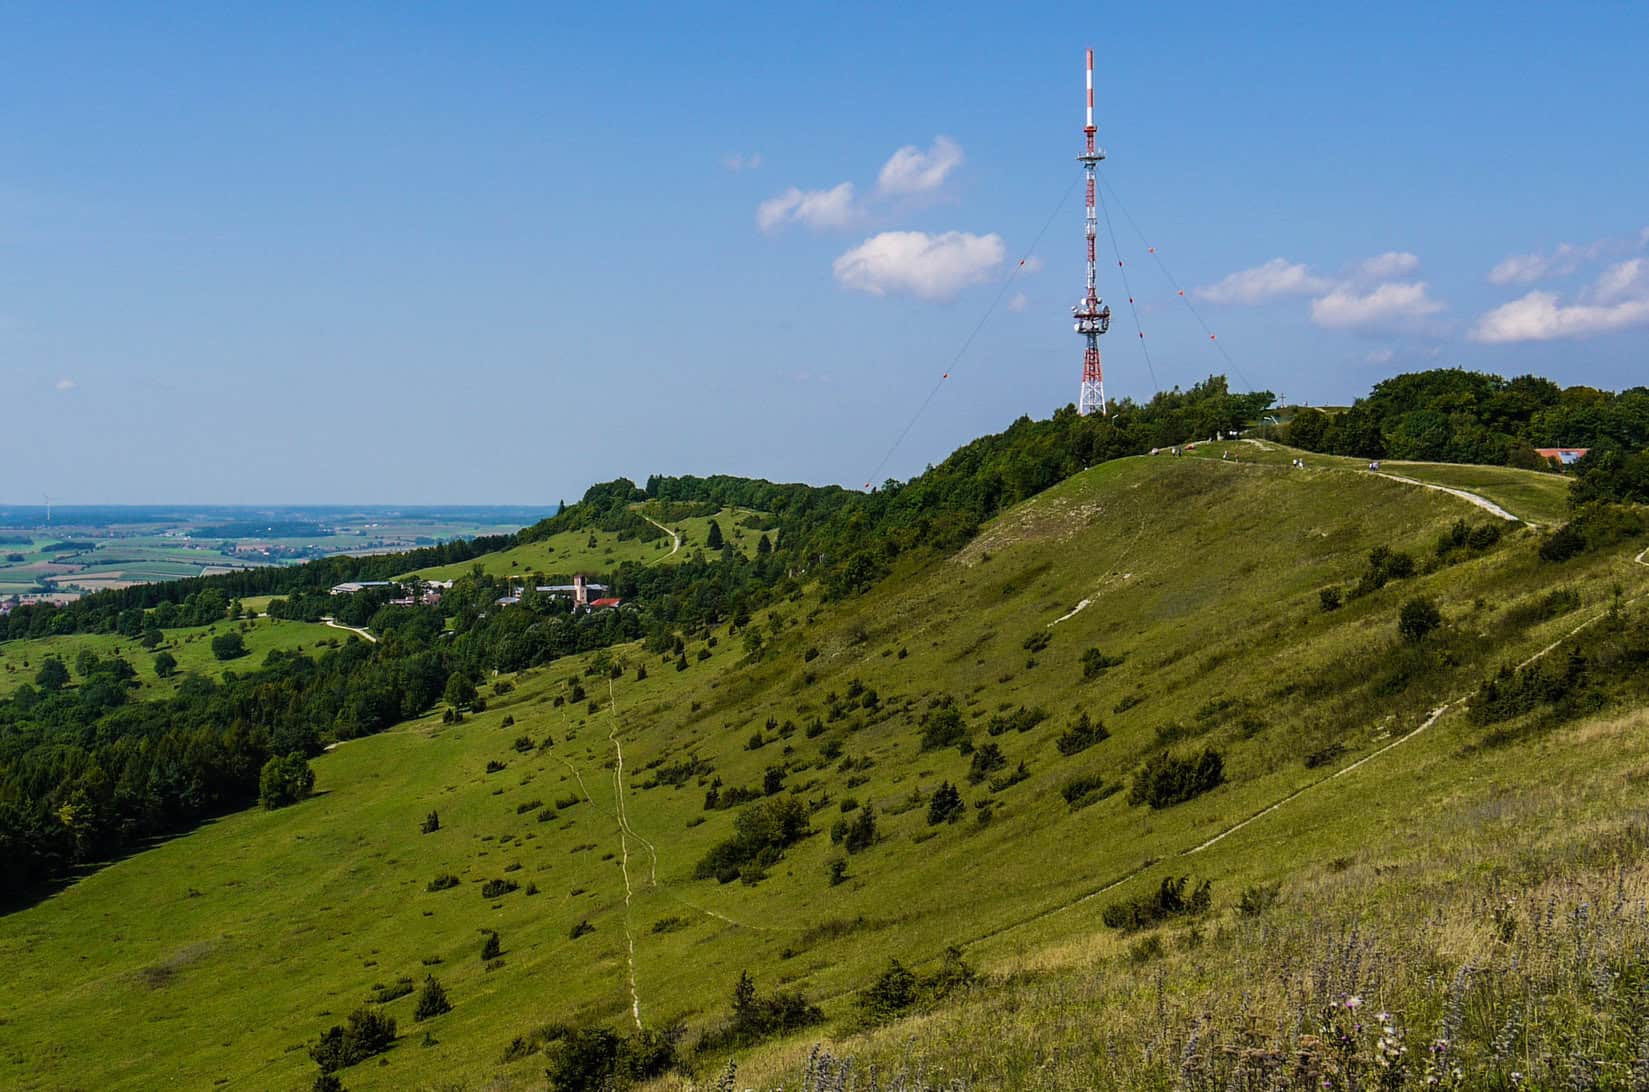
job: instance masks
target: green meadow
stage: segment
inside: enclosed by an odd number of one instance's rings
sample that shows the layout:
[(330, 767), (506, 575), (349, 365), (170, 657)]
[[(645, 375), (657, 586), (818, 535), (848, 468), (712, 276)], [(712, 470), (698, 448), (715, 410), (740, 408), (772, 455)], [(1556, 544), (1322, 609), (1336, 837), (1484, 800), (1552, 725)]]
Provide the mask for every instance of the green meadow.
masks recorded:
[(722, 530), (725, 542), (747, 556), (753, 556), (762, 532), (741, 525), (744, 521), (761, 515), (746, 509), (724, 508), (714, 516), (686, 518), (662, 523), (680, 536), (680, 548), (672, 550), (675, 543), (668, 535), (646, 542), (604, 531), (569, 531), (557, 533), (539, 541), (496, 552), (471, 561), (421, 569), (414, 574), (426, 579), (452, 579), (472, 572), (478, 566), (485, 574), (498, 577), (525, 577), (535, 573), (569, 575), (576, 572), (603, 572), (627, 561), (648, 564), (671, 564), (705, 550), (709, 525), (714, 519)]
[[(177, 628), (164, 631), (165, 640), (153, 649), (146, 649), (135, 639), (112, 634), (73, 634), (0, 643), (0, 696), (8, 695), (25, 683), (32, 683), (43, 659), (58, 656), (70, 670), (72, 681), (79, 682), (75, 661), (84, 650), (104, 659), (118, 656), (128, 661), (136, 671), (136, 681), (140, 684), (139, 699), (171, 693), (186, 675), (197, 674), (217, 680), (226, 671), (246, 671), (260, 664), (270, 651), (311, 650), (321, 645), (340, 644), (352, 636), (347, 632), (320, 624), (265, 618), (221, 622), (209, 626)], [(212, 637), (231, 631), (242, 633), (247, 655), (223, 662), (215, 658), (210, 648)], [(153, 660), (163, 650), (176, 659), (176, 672), (169, 678), (157, 678)]]
[[(0, 1037), (0, 1082), (22, 1089), (98, 1087), (304, 1088), (316, 1076), (306, 1045), (397, 978), (439, 977), (453, 1011), (415, 1023), (410, 995), (382, 1006), (400, 1025), (393, 1050), (340, 1073), (348, 1089), (542, 1088), (545, 1059), (532, 1033), (553, 1023), (683, 1028), (693, 1077), (667, 1077), (662, 1087), (708, 1087), (730, 1054), (689, 1052), (698, 1035), (722, 1024), (740, 971), (821, 1005), (826, 1024), (737, 1053), (740, 1087), (797, 1086), (812, 1043), (896, 1070), (914, 1058), (969, 1087), (1166, 1087), (1203, 1015), (1252, 1024), (1255, 1048), (1283, 1035), (1330, 939), (1358, 934), (1393, 1001), (1428, 997), (1425, 984), (1529, 936), (1529, 899), (1567, 908), (1612, 874), (1637, 898), (1646, 836), (1629, 834), (1649, 762), (1642, 709), (1604, 706), (1556, 726), (1495, 734), (1469, 721), (1466, 698), (1496, 669), (1588, 640), (1616, 601), (1641, 610), (1649, 573), (1625, 547), (1585, 554), (1559, 567), (1537, 560), (1538, 531), (1509, 524), (1497, 544), (1440, 560), (1433, 545), (1455, 522), (1502, 523), (1461, 500), (1311, 456), (1306, 470), (1244, 444), (1243, 459), (1139, 457), (1099, 465), (1002, 514), (952, 559), (900, 570), (867, 596), (832, 604), (809, 592), (756, 614), (744, 631), (691, 635), (684, 662), (631, 645), (485, 681), (486, 710), (449, 724), (437, 713), (335, 748), (315, 761), (316, 796), (288, 809), (237, 813), (89, 874), (37, 905), (0, 917), (0, 951), (14, 989)], [(801, 801), (812, 830), (771, 864), (723, 883), (695, 868), (732, 831), (740, 809), (706, 808), (709, 791)], [(861, 1028), (858, 1000), (892, 959), (928, 974), (954, 946), (983, 980), (961, 997), (885, 1028)], [(1180, 876), (1211, 883), (1212, 909), (1196, 922), (1131, 933), (1106, 926), (1105, 910)], [(1129, 803), (1142, 763), (1163, 751), (1222, 756), (1223, 782), (1172, 807)], [(576, 536), (483, 559), (486, 572), (566, 571), (653, 546)], [(1525, 518), (1539, 520), (1550, 500), (1542, 475), (1493, 480), (1450, 468)], [(1401, 604), (1422, 596), (1438, 605), (1442, 625), (1419, 645), (1398, 636)], [(1354, 595), (1377, 547), (1409, 554), (1415, 571)], [(872, 808), (877, 841), (848, 855), (830, 832)], [(1499, 942), (1493, 900), (1510, 900), (1525, 932)], [(953, 821), (928, 822), (942, 783), (961, 792)], [(1277, 884), (1267, 917), (1238, 909), (1245, 891)], [(1364, 963), (1316, 976), (1365, 990)], [(247, 641), (298, 634), (260, 620)], [(480, 958), (488, 930), (501, 938), (497, 961)], [(1324, 587), (1344, 592), (1339, 609), (1323, 610)], [(1001, 763), (976, 776), (987, 744)], [(518, 885), (486, 898), (488, 880)], [(1580, 843), (1619, 850), (1576, 856)]]

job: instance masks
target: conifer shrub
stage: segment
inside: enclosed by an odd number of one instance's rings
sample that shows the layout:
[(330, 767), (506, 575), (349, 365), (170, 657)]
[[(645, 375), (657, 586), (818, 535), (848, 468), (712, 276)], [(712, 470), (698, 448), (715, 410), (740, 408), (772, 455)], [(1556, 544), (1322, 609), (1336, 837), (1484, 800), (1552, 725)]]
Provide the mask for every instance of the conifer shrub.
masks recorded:
[(1146, 928), (1174, 918), (1199, 915), (1211, 908), (1211, 881), (1205, 880), (1186, 894), (1189, 877), (1165, 877), (1156, 890), (1108, 905), (1102, 912), (1102, 920), (1106, 926), (1124, 931), (1134, 931)]
[(1061, 755), (1068, 757), (1079, 753), (1108, 738), (1109, 734), (1101, 722), (1093, 720), (1085, 710), (1079, 716), (1073, 726), (1057, 738), (1056, 746)]
[(1397, 627), (1399, 633), (1406, 642), (1417, 643), (1422, 641), (1440, 626), (1442, 622), (1441, 614), (1434, 601), (1426, 597), (1415, 597), (1404, 602), (1399, 612)]
[(362, 1006), (351, 1013), (345, 1025), (335, 1025), (320, 1036), (319, 1040), (310, 1046), (308, 1053), (324, 1073), (332, 1073), (388, 1050), (396, 1037), (396, 1021), (369, 1006)]
[(1246, 887), (1237, 904), (1238, 914), (1247, 917), (1258, 917), (1277, 904), (1280, 900), (1281, 881), (1270, 884), (1261, 884)]
[(714, 846), (696, 866), (694, 876), (700, 879), (713, 877), (724, 883), (740, 878), (744, 870), (760, 871), (776, 863), (786, 849), (810, 833), (807, 808), (803, 802), (791, 796), (775, 796), (761, 799), (737, 815), (734, 821), (734, 836)]
[(1148, 760), (1136, 775), (1127, 800), (1131, 805), (1146, 804), (1153, 809), (1161, 809), (1190, 800), (1216, 787), (1224, 781), (1223, 758), (1219, 752), (1207, 747), (1200, 755), (1181, 759), (1168, 751), (1160, 752)]
[(452, 1007), (442, 984), (431, 974), (426, 980), (415, 1005), (414, 1019), (419, 1022), (450, 1012)]
[(877, 979), (861, 992), (858, 999), (860, 1018), (865, 1024), (883, 1023), (917, 1007), (931, 1005), (972, 984), (976, 978), (975, 972), (967, 965), (959, 948), (952, 946), (947, 948), (940, 967), (930, 975), (920, 975), (907, 968), (893, 957)]
[(372, 1003), (384, 1004), (411, 993), (414, 988), (413, 978), (403, 976), (398, 978), (392, 985), (375, 985), (370, 999)]
[(946, 780), (934, 792), (930, 799), (927, 820), (929, 827), (956, 821), (965, 811), (965, 804), (958, 789)]
[(1124, 657), (1115, 657), (1106, 655), (1098, 647), (1091, 647), (1084, 652), (1082, 659), (1082, 676), (1085, 681), (1089, 681), (1099, 678), (1112, 667), (1118, 666), (1124, 662)]
[(1103, 777), (1093, 774), (1078, 776), (1067, 781), (1061, 788), (1061, 794), (1072, 811), (1076, 811), (1107, 798), (1121, 789), (1120, 784), (1108, 784)]
[(968, 777), (970, 784), (978, 784), (986, 779), (993, 773), (1007, 766), (1008, 761), (997, 743), (987, 742), (973, 752)]
[(486, 899), (492, 899), (501, 897), (518, 889), (518, 885), (515, 881), (503, 878), (495, 878), (485, 882), (481, 889), (482, 896)]
[(489, 931), (479, 957), (485, 962), (499, 957), (501, 953), (501, 937), (496, 931)]
[(987, 725), (987, 734), (994, 737), (1002, 735), (1011, 730), (1022, 733), (1029, 731), (1048, 717), (1047, 712), (1040, 708), (1028, 709), (1024, 706), (1020, 706), (1012, 713), (998, 713), (991, 718)]
[(967, 739), (967, 730), (961, 714), (954, 704), (947, 703), (928, 712), (923, 718), (919, 749), (924, 752), (959, 745)]
[(423, 821), (420, 827), (421, 834), (428, 834), (436, 832), (440, 829), (440, 822), (437, 810), (432, 810)]
[(706, 1031), (695, 1045), (695, 1053), (702, 1054), (746, 1046), (824, 1022), (824, 1012), (798, 992), (777, 990), (765, 996), (759, 993), (748, 971), (743, 971), (734, 986), (729, 1019), (720, 1027)]

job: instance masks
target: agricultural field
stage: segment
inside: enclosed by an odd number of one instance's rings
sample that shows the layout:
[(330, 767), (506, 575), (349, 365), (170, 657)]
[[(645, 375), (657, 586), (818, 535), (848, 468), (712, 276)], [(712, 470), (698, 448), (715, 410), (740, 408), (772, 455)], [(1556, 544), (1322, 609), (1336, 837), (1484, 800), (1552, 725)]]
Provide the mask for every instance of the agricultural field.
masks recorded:
[(510, 533), (553, 512), (550, 508), (461, 508), (448, 510), (358, 509), (129, 508), (95, 509), (59, 507), (48, 526), (43, 509), (0, 509), (0, 598), (46, 596), (62, 601), (103, 590), (273, 565), (286, 565), (335, 554), (359, 555), (406, 550), (459, 538)]
[[(753, 556), (762, 532), (743, 525), (744, 521), (762, 515), (746, 509), (724, 508), (714, 516), (694, 517), (663, 523), (679, 536), (679, 550), (669, 535), (645, 542), (634, 538), (621, 539), (617, 534), (600, 531), (564, 531), (544, 539), (463, 563), (419, 569), (414, 575), (427, 579), (447, 580), (470, 573), (477, 565), (488, 575), (499, 577), (525, 577), (534, 573), (569, 576), (576, 572), (608, 572), (621, 563), (670, 564), (690, 558), (698, 551), (704, 551), (710, 523), (714, 520), (723, 532), (724, 540), (746, 556)], [(641, 504), (637, 510), (646, 514), (648, 507)], [(778, 532), (766, 532), (775, 540)]]
[[(176, 628), (163, 631), (164, 641), (152, 649), (146, 649), (135, 639), (112, 634), (78, 634), (0, 642), (0, 697), (8, 696), (24, 683), (32, 683), (43, 659), (54, 656), (62, 660), (71, 673), (71, 685), (79, 681), (75, 663), (84, 650), (104, 659), (120, 656), (133, 666), (140, 688), (133, 696), (140, 700), (164, 696), (174, 691), (186, 675), (195, 674), (218, 680), (225, 671), (248, 671), (259, 665), (270, 651), (303, 651), (340, 644), (352, 637), (348, 632), (321, 624), (266, 618), (226, 621), (207, 626)], [(220, 661), (211, 653), (211, 638), (232, 631), (242, 634), (247, 654), (228, 661)], [(175, 674), (168, 678), (157, 677), (153, 660), (164, 650), (176, 660)]]
[[(1286, 457), (1227, 463), (1214, 459), (1134, 458), (1102, 464), (1001, 515), (953, 559), (898, 572), (869, 597), (829, 605), (810, 592), (757, 614), (743, 633), (690, 634), (683, 663), (632, 644), (485, 681), (486, 709), (449, 724), (438, 711), (316, 759), (317, 796), (288, 809), (237, 813), (86, 876), (41, 904), (0, 917), (0, 957), (14, 970), (0, 1068), (8, 1087), (307, 1087), (316, 1073), (305, 1047), (381, 988), (437, 975), (454, 1009), (416, 1023), (410, 994), (384, 1003), (400, 1034), (389, 1053), (341, 1073), (348, 1088), (539, 1087), (554, 1024), (686, 1026), (684, 1048), (727, 1021), (734, 982), (748, 970), (760, 991), (799, 990), (827, 1022), (738, 1054), (740, 1087), (796, 1087), (812, 1043), (896, 1068), (916, 1055), (981, 1088), (1057, 1082), (1066, 1087), (1165, 1085), (1207, 1011), (1267, 1041), (1316, 978), (1390, 1006), (1496, 952), (1494, 905), (1509, 904), (1527, 942), (1530, 904), (1572, 907), (1621, 861), (1620, 898), (1646, 890), (1637, 798), (1649, 756), (1644, 713), (1603, 707), (1555, 727), (1474, 725), (1465, 701), (1496, 669), (1587, 640), (1615, 604), (1640, 611), (1649, 582), (1635, 545), (1551, 565), (1536, 560), (1537, 531), (1508, 524), (1498, 541), (1444, 558), (1433, 547), (1455, 522), (1499, 523), (1455, 496), (1333, 466), (1290, 473)], [(924, 977), (944, 968), (953, 945), (982, 980), (947, 1005), (889, 1028), (865, 1027), (860, 999), (894, 959)], [(729, 870), (712, 852), (767, 801), (800, 804), (809, 831), (768, 859)], [(1210, 908), (1192, 923), (1131, 932), (1105, 924), (1114, 909), (1178, 877), (1211, 884)], [(1158, 807), (1135, 797), (1144, 761), (1162, 752), (1220, 755), (1223, 773), (1206, 790)], [(1418, 596), (1437, 603), (1441, 625), (1421, 646), (1398, 636), (1400, 606)], [(1407, 554), (1413, 570), (1357, 594), (1376, 548)], [(849, 854), (837, 833), (873, 809), (871, 844)], [(715, 1048), (688, 1057), (702, 1088), (730, 1058)], [(1324, 610), (1324, 588), (1345, 592), (1338, 609)], [(1435, 1015), (1414, 1001), (1415, 1027)]]

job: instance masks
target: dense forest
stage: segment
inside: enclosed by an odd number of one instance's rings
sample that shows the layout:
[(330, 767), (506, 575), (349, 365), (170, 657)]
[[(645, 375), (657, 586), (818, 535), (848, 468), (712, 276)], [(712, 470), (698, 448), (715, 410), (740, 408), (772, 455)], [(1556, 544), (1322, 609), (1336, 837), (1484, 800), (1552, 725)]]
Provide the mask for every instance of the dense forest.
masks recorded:
[(1278, 435), (1286, 443), (1312, 451), (1372, 459), (1382, 458), (1488, 464), (1537, 469), (1547, 468), (1535, 448), (1577, 447), (1630, 452), (1649, 448), (1649, 388), (1638, 386), (1617, 394), (1588, 387), (1561, 388), (1550, 380), (1530, 375), (1512, 379), (1455, 369), (1438, 369), (1387, 378), (1343, 414), (1306, 410), (1296, 415)]

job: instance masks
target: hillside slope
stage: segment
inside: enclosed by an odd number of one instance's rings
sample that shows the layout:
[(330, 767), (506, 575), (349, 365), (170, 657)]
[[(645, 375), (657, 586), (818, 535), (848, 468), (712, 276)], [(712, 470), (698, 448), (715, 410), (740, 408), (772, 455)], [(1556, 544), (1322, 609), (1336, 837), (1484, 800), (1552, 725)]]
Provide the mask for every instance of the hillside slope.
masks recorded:
[[(494, 680), (487, 710), (452, 726), (433, 716), (340, 747), (317, 761), (319, 797), (283, 811), (238, 814), (102, 870), (41, 904), (0, 919), (0, 955), (16, 972), (0, 1072), (15, 1087), (156, 1086), (303, 1087), (315, 1074), (304, 1045), (397, 977), (440, 976), (455, 1009), (415, 1025), (408, 996), (385, 1006), (402, 1026), (395, 1050), (343, 1073), (350, 1089), (422, 1087), (457, 1078), (537, 1084), (545, 1059), (510, 1042), (552, 1021), (708, 1029), (721, 1022), (737, 975), (800, 990), (843, 1027), (861, 990), (893, 959), (931, 971), (952, 944), (986, 972), (1060, 964), (1123, 944), (1101, 921), (1106, 907), (1179, 874), (1212, 881), (1220, 907), (1249, 884), (1313, 875), (1384, 844), (1382, 859), (1417, 860), (1435, 817), (1502, 796), (1509, 781), (1545, 778), (1551, 785), (1640, 767), (1644, 748), (1613, 732), (1607, 746), (1554, 752), (1548, 737), (1483, 750), (1460, 702), (1502, 663), (1523, 661), (1597, 622), (1618, 585), (1629, 600), (1649, 584), (1649, 571), (1618, 550), (1545, 566), (1527, 528), (1431, 569), (1432, 545), (1457, 522), (1491, 522), (1458, 498), (1370, 475), (1216, 459), (1120, 459), (1076, 476), (1001, 516), (952, 560), (899, 573), (868, 596), (830, 605), (809, 594), (757, 615), (743, 632), (688, 639), (685, 668), (633, 645)], [(734, 883), (694, 877), (698, 865), (758, 803), (706, 810), (706, 793), (739, 787), (806, 804), (813, 832)], [(1129, 803), (1141, 763), (1163, 751), (1190, 758), (1208, 747), (1222, 756), (1223, 783), (1171, 808)], [(1419, 571), (1322, 611), (1321, 588), (1353, 589), (1380, 547), (1420, 559)], [(846, 859), (845, 882), (830, 884), (831, 826), (874, 807), (880, 840)], [(1420, 645), (1397, 638), (1399, 604), (1418, 595), (1436, 600), (1444, 625)], [(959, 787), (963, 808), (954, 822), (928, 822), (941, 782)], [(479, 959), (485, 929), (501, 934), (501, 965)], [(1000, 748), (1002, 764), (969, 781), (984, 745)], [(478, 889), (488, 879), (517, 880), (520, 889), (488, 899)], [(784, 1074), (782, 1046), (751, 1072)], [(460, 878), (451, 890), (425, 890), (443, 872)], [(418, 833), (432, 809), (442, 829)]]

